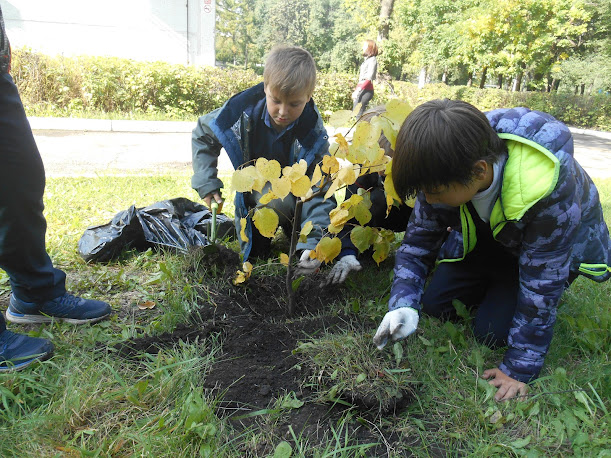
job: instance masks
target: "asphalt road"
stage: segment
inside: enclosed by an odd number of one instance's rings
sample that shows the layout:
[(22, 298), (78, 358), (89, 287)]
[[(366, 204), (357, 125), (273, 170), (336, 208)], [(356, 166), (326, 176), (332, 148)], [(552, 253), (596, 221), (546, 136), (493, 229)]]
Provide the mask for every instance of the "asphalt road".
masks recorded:
[[(185, 131), (168, 133), (154, 132), (101, 132), (54, 130), (33, 130), (45, 166), (47, 177), (78, 176), (95, 176), (103, 174), (161, 174), (173, 171), (191, 172), (191, 134)], [(611, 133), (581, 133), (575, 130), (574, 135), (576, 158), (592, 177), (603, 178), (611, 178)], [(224, 151), (219, 160), (219, 170), (225, 171), (233, 170)]]

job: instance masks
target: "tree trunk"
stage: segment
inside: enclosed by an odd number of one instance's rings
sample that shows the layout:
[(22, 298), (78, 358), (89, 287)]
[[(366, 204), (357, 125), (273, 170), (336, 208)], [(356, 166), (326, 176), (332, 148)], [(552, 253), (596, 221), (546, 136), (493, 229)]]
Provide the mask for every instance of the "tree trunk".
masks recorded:
[(499, 75), (497, 81), (497, 87), (500, 89), (504, 88), (503, 87), (503, 75)]
[(445, 69), (442, 75), (442, 83), (447, 84), (447, 69)]
[(580, 95), (584, 95), (585, 89), (585, 83), (582, 83), (580, 87)]
[(297, 199), (293, 221), (291, 238), (289, 252), (289, 257), (286, 278), (286, 287), (288, 302), (288, 315), (291, 316), (295, 313), (295, 292), (293, 289), (293, 261), (299, 236), (299, 229), (301, 222), (301, 218), (303, 203), (302, 199)]
[(514, 83), (512, 88), (512, 92), (519, 92), (521, 88), (521, 85), (523, 74), (521, 71), (516, 77), (514, 80)]
[(420, 89), (424, 88), (426, 81), (427, 71), (426, 67), (422, 67), (420, 71), (419, 77), (418, 88)]
[(379, 18), (378, 39), (377, 37), (378, 42), (388, 39), (389, 35), (390, 23), (390, 19), (393, 11), (394, 5), (394, 0), (381, 0), (381, 6)]
[(469, 77), (467, 83), (467, 87), (471, 87), (473, 83), (473, 72), (470, 72)]
[(484, 87), (486, 82), (487, 72), (487, 67), (484, 67), (479, 87), (481, 89), (485, 88)]

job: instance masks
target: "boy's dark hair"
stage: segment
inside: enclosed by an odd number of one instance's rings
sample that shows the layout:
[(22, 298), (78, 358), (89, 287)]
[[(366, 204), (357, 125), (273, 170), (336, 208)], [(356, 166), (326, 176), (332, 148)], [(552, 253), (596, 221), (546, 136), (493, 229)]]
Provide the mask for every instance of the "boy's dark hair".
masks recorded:
[(477, 161), (484, 160), (490, 165), (494, 164), (506, 149), (505, 144), (498, 136), (483, 113), (471, 104), (460, 100), (438, 99), (421, 104), (410, 113), (402, 125), (397, 137), (392, 167), (393, 182), (398, 195), (404, 198), (414, 197), (420, 191), (430, 192), (455, 182), (465, 185), (469, 185), (480, 171), (475, 165)]
[(282, 95), (287, 96), (293, 95), (299, 93), (303, 93), (308, 96), (312, 95), (316, 81), (316, 68), (315, 63), (310, 53), (306, 50), (300, 47), (294, 46), (278, 45), (272, 49), (266, 60), (263, 75), (265, 87), (268, 87), (273, 90), (278, 90)]

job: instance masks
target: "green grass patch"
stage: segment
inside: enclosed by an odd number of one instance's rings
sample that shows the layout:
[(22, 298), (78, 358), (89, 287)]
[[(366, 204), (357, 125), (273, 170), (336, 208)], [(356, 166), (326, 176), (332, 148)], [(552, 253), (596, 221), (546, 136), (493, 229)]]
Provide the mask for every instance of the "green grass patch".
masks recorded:
[[(108, 264), (87, 264), (77, 255), (76, 244), (87, 226), (107, 223), (116, 213), (133, 205), (140, 207), (177, 196), (198, 200), (185, 175), (49, 179), (45, 196), (48, 250), (56, 265), (68, 272), (68, 289), (83, 296), (108, 300), (116, 313), (111, 320), (91, 326), (74, 327), (63, 324), (36, 326), (9, 325), (10, 329), (52, 339), (57, 348), (53, 358), (21, 373), (0, 375), (0, 456), (266, 456), (256, 446), (265, 441), (278, 456), (372, 456), (372, 443), (356, 443), (353, 424), (374, 431), (385, 431), (375, 443), (391, 456), (610, 456), (611, 384), (610, 343), (611, 283), (597, 284), (580, 277), (564, 295), (559, 308), (555, 336), (540, 379), (534, 383), (527, 401), (494, 402), (494, 389), (479, 377), (483, 370), (497, 365), (504, 351), (493, 351), (475, 342), (468, 322), (446, 323), (423, 316), (418, 332), (403, 342), (378, 352), (370, 340), (385, 311), (391, 280), (392, 259), (377, 267), (373, 262), (348, 280), (345, 297), (328, 313), (347, 314), (371, 323), (371, 328), (326, 332), (301, 340), (294, 353), (303, 369), (305, 382), (325, 405), (347, 403), (355, 406), (354, 393), (371, 402), (373, 415), (362, 415), (356, 407), (348, 408), (338, 421), (323, 425), (326, 441), (315, 442), (282, 422), (283, 411), (301, 409), (297, 396), (290, 392), (276, 404), (246, 419), (258, 420), (242, 431), (217, 413), (218, 399), (210, 396), (201, 386), (223, 343), (213, 337), (132, 359), (117, 356), (113, 345), (131, 338), (162, 334), (185, 322), (208, 286), (184, 276), (188, 255), (166, 251), (127, 252)], [(395, 413), (385, 411), (383, 403), (406, 388), (414, 388), (408, 406)], [(611, 213), (611, 180), (597, 181), (609, 225)], [(6, 304), (9, 290), (6, 275), (0, 271), (0, 304)], [(153, 309), (140, 310), (137, 306), (147, 300), (156, 303)], [(230, 197), (225, 212), (233, 212)]]

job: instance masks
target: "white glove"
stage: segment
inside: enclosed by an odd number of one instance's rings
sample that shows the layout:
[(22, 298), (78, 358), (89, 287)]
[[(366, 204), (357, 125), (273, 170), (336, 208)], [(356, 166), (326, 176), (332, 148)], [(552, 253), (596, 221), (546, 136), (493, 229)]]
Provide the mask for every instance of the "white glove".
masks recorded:
[(374, 345), (380, 350), (385, 346), (389, 338), (394, 342), (405, 338), (412, 334), (417, 329), (419, 318), (418, 311), (410, 307), (403, 307), (387, 312), (373, 338)]
[(336, 284), (344, 282), (348, 275), (352, 271), (359, 271), (363, 268), (360, 263), (354, 255), (347, 255), (343, 257), (334, 265), (323, 284), (323, 286), (330, 284)]
[(358, 100), (359, 97), (361, 93), (362, 92), (358, 89), (356, 89), (352, 94), (352, 100), (354, 101)]
[(294, 273), (299, 276), (304, 275), (308, 275), (316, 272), (319, 268), (321, 264), (321, 261), (317, 259), (311, 259), (310, 254), (312, 250), (304, 250), (300, 258), (300, 260)]

